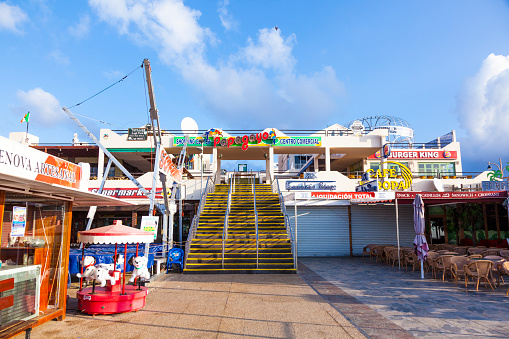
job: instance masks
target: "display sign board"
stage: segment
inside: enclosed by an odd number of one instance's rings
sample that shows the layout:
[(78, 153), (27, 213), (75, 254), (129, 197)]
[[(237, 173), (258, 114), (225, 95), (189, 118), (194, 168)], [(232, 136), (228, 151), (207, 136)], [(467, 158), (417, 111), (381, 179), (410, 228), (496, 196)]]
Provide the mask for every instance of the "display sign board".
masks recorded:
[[(448, 151), (426, 150), (420, 150), (406, 149), (398, 150), (392, 149), (390, 155), (386, 158), (391, 159), (410, 159), (420, 159), (433, 160), (440, 159), (444, 160), (449, 159), (457, 159), (457, 151)], [(368, 157), (368, 159), (381, 159), (383, 154), (379, 151), (374, 154)]]
[(296, 190), (321, 190), (332, 191), (336, 190), (336, 181), (316, 181), (298, 180), (292, 181), (288, 180), (285, 184), (285, 188), (289, 191)]
[(159, 217), (155, 216), (142, 216), (141, 226), (141, 230), (154, 233), (154, 240), (156, 239), (158, 227)]
[(247, 164), (238, 164), (238, 172), (247, 172)]
[(508, 181), (482, 181), (482, 190), (485, 191), (505, 191), (509, 190), (509, 188)]
[(129, 128), (128, 131), (128, 135), (127, 140), (130, 141), (146, 141), (147, 139), (147, 129), (145, 128)]
[[(188, 147), (200, 147), (204, 146), (213, 147), (243, 147), (244, 151), (247, 147), (260, 146), (266, 146), (271, 145), (275, 146), (308, 147), (321, 147), (321, 137), (280, 137), (272, 138), (268, 137), (263, 140), (263, 134), (258, 133), (244, 136), (230, 137), (216, 137), (212, 139), (210, 138), (205, 140), (198, 138), (189, 138)], [(173, 147), (183, 147), (184, 143), (184, 137), (173, 137)]]
[(423, 199), (467, 199), (490, 198), (504, 198), (508, 195), (507, 191), (476, 191), (472, 192), (396, 192), (396, 199), (414, 199), (417, 194), (420, 194)]
[(168, 155), (164, 148), (161, 147), (160, 156), (159, 167), (159, 171), (165, 174), (175, 181), (179, 183), (183, 182), (182, 181), (182, 177), (183, 169), (178, 169), (176, 165), (174, 164), (170, 155)]
[(377, 192), (378, 190), (378, 180), (374, 180), (372, 181), (364, 182), (362, 185), (356, 186), (355, 190), (357, 191), (355, 192)]
[(295, 192), (295, 199), (320, 199), (343, 200), (361, 200), (365, 199), (384, 200), (392, 200), (395, 196), (395, 192)]
[[(139, 188), (135, 187), (136, 188), (103, 188), (102, 195), (123, 199), (143, 199), (147, 198)], [(162, 198), (162, 188), (156, 188), (156, 198)], [(100, 188), (89, 188), (89, 191), (93, 193), (98, 193)], [(150, 193), (151, 189), (145, 189)]]
[(25, 179), (29, 179), (50, 184), (55, 184), (78, 189), (82, 174), (80, 166), (19, 143), (8, 139), (4, 137), (0, 137), (0, 173)]
[(25, 236), (26, 220), (26, 207), (13, 207), (12, 227), (11, 230), (10, 236), (13, 237), (20, 237)]

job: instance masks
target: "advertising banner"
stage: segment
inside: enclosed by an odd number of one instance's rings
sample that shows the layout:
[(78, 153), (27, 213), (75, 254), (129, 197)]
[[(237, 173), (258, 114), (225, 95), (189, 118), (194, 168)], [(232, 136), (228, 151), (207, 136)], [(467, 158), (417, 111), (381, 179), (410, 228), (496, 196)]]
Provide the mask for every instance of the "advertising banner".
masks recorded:
[(25, 236), (26, 220), (26, 207), (13, 207), (13, 213), (12, 226), (10, 236), (13, 237), (20, 237)]
[[(142, 192), (139, 188), (103, 188), (102, 195), (123, 199), (148, 199)], [(162, 188), (156, 188), (156, 198), (162, 198)], [(93, 193), (98, 193), (99, 188), (90, 188), (89, 191)], [(152, 189), (147, 189), (148, 193)]]
[(182, 177), (183, 169), (178, 169), (176, 165), (174, 164), (170, 155), (168, 155), (166, 151), (161, 146), (160, 156), (159, 167), (159, 171), (165, 174), (175, 181), (179, 183), (183, 182), (182, 181)]
[[(245, 150), (247, 147), (258, 146), (266, 146), (270, 145), (277, 146), (288, 146), (299, 147), (308, 146), (317, 147), (321, 146), (321, 137), (278, 137), (272, 138), (267, 134), (265, 140), (262, 133), (232, 137), (218, 137), (206, 139), (205, 140), (198, 138), (189, 138), (188, 147), (200, 147), (204, 146), (213, 147), (241, 147)], [(185, 138), (183, 137), (173, 137), (173, 147), (183, 146)]]
[(156, 239), (158, 227), (159, 217), (155, 216), (142, 216), (141, 226), (141, 230), (154, 233), (154, 240)]
[(78, 165), (64, 160), (3, 137), (0, 137), (0, 172), (4, 174), (10, 175), (21, 178), (33, 180), (50, 184), (55, 184), (78, 189), (82, 174), (81, 169)]

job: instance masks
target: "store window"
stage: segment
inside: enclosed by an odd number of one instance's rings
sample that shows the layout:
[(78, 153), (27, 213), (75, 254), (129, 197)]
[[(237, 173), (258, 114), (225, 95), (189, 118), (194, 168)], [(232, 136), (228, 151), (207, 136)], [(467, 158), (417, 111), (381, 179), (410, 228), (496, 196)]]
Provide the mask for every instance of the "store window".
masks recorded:
[(4, 292), (2, 296), (14, 295), (14, 305), (1, 311), (1, 318), (2, 325), (12, 320), (27, 319), (37, 316), (37, 309), (47, 315), (50, 310), (55, 310), (66, 301), (61, 300), (65, 286), (61, 286), (61, 282), (67, 273), (63, 268), (64, 258), (62, 258), (65, 247), (64, 238), (64, 220), (68, 206), (67, 202), (40, 197), (6, 192), (1, 229), (0, 254), (2, 279), (10, 277), (14, 278), (14, 289)]
[(303, 167), (308, 161), (313, 156), (309, 155), (299, 155), (295, 156), (295, 169), (299, 169)]
[(455, 163), (453, 162), (448, 163), (443, 162), (439, 163), (418, 163), (418, 175), (431, 175), (435, 176), (454, 175), (456, 174), (455, 169)]

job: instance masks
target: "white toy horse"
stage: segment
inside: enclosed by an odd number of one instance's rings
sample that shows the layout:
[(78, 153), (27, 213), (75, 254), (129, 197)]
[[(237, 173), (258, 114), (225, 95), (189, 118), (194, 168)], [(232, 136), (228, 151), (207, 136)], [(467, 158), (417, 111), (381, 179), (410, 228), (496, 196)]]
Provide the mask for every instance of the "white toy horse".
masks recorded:
[(134, 266), (132, 275), (130, 279), (129, 278), (129, 282), (134, 282), (135, 278), (143, 278), (147, 280), (150, 279), (150, 274), (147, 267), (148, 259), (145, 257), (135, 257), (131, 258), (129, 263), (133, 266)]

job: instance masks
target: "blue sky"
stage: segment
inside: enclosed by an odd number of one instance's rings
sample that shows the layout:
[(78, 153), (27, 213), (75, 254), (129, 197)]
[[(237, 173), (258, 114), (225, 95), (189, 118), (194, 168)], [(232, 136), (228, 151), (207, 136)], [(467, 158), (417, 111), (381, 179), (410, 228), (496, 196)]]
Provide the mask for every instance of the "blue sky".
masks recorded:
[[(344, 124), (356, 118), (378, 115), (393, 115), (407, 120), (414, 129), (416, 142), (427, 142), (454, 129), (461, 143), (465, 171), (483, 171), (488, 161), (509, 160), (509, 2), (496, 0), (460, 1), (234, 1), (120, 0), (58, 1), (54, 0), (0, 1), (0, 59), (2, 78), (0, 82), (0, 135), (7, 137), (10, 131), (25, 131), (26, 126), (19, 122), (27, 110), (31, 110), (30, 133), (39, 136), (41, 143), (69, 143), (76, 131), (82, 140), (88, 140), (60, 108), (72, 106), (110, 85), (141, 65), (145, 57), (151, 62), (155, 95), (162, 127), (166, 129), (179, 129), (182, 118), (189, 116), (196, 120), (200, 129), (216, 128), (261, 130), (267, 127), (283, 129), (320, 129), (335, 123)], [(79, 117), (96, 134), (99, 128), (123, 129), (145, 125), (148, 120), (143, 72), (140, 68), (125, 80), (102, 94), (73, 109), (74, 113), (107, 122), (110, 126)]]

